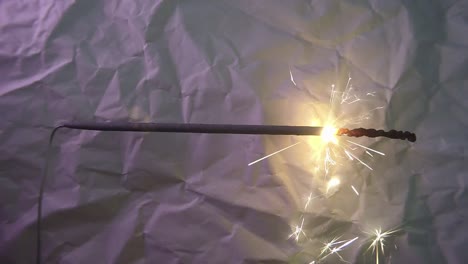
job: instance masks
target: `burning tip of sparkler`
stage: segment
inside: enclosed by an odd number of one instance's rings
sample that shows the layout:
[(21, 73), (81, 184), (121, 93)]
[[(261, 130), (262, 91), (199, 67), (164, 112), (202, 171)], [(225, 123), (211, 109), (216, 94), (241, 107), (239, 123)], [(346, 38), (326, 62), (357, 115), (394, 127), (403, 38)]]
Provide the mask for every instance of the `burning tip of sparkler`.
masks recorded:
[(337, 135), (338, 133), (338, 129), (332, 126), (324, 126), (321, 133), (321, 137), (323, 141), (323, 142), (327, 143), (331, 143), (329, 142), (336, 144), (338, 143)]

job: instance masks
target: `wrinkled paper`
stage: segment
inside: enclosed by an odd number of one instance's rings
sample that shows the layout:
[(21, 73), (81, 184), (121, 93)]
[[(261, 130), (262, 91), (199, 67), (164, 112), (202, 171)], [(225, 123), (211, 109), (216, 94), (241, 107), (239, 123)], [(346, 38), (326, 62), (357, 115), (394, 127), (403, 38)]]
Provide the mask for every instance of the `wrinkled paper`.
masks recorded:
[[(301, 144), (250, 166), (246, 164), (306, 138), (292, 136), (271, 136), (106, 132), (59, 130), (53, 143), (51, 165), (43, 202), (42, 252), (44, 263), (311, 263), (318, 258), (322, 244), (335, 237), (344, 239), (359, 238), (339, 253), (349, 263), (372, 263), (375, 259), (369, 256), (366, 231), (401, 227), (402, 231), (389, 240), (388, 263), (465, 263), (468, 223), (466, 219), (467, 145), (466, 126), (467, 94), (467, 4), (462, 1), (154, 1), (7, 1), (0, 2), (0, 263), (32, 263), (35, 258), (35, 227), (38, 192), (49, 132), (62, 121), (121, 120), (148, 122), (308, 125), (329, 102), (331, 84), (343, 85), (350, 74), (357, 89), (375, 92), (376, 98), (344, 110), (350, 117), (382, 105), (362, 126), (413, 131), (419, 136), (416, 143), (382, 139), (361, 139), (357, 142), (384, 152), (386, 157), (377, 156), (371, 161), (372, 171), (359, 163), (348, 163), (342, 166), (343, 185), (331, 197), (315, 199), (304, 209), (308, 194), (316, 190), (313, 156), (316, 151), (314, 144)], [(302, 219), (304, 236), (297, 241), (289, 236)], [(339, 257), (334, 253), (324, 263), (339, 263)], [(350, 189), (351, 184), (360, 191), (359, 197)]]

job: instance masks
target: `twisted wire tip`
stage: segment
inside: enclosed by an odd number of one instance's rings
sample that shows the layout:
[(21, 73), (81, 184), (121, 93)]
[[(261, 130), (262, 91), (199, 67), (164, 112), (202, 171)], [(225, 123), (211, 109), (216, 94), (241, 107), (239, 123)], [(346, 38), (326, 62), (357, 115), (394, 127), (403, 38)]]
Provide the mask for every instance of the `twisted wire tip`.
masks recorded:
[(388, 131), (372, 129), (358, 128), (354, 129), (340, 128), (337, 133), (338, 136), (344, 135), (352, 137), (363, 137), (363, 136), (375, 138), (376, 137), (384, 137), (388, 138), (393, 139), (407, 140), (411, 142), (415, 142), (416, 140), (416, 134), (406, 131), (402, 131), (392, 130)]

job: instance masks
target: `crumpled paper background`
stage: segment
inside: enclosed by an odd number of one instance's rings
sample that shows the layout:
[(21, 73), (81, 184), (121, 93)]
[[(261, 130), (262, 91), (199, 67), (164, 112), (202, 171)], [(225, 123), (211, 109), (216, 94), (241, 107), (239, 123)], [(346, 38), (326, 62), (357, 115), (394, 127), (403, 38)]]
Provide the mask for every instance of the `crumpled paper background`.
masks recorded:
[[(467, 1), (383, 1), (146, 1), (10, 1), (0, 1), (0, 263), (33, 263), (35, 255), (35, 224), (38, 190), (48, 136), (53, 126), (66, 120), (118, 120), (201, 123), (308, 125), (318, 107), (328, 103), (330, 82), (343, 82), (350, 72), (357, 87), (377, 92), (386, 108), (367, 123), (377, 128), (408, 130), (418, 133), (418, 141), (414, 144), (383, 139), (359, 141), (387, 153), (372, 162), (373, 172), (354, 163), (345, 177), (362, 191), (358, 198), (346, 185), (328, 199), (314, 200), (307, 210), (303, 210), (305, 198), (313, 186), (313, 165), (307, 157), (314, 152), (313, 145), (301, 145), (252, 166), (246, 166), (249, 162), (300, 140), (296, 137), (225, 135), (199, 135), (60, 131), (54, 141), (52, 166), (44, 198), (43, 253), (45, 263), (308, 263), (313, 261), (322, 242), (340, 234), (344, 238), (359, 236), (359, 240), (340, 254), (351, 263), (372, 263), (373, 259), (365, 258), (365, 228), (403, 226), (403, 232), (393, 238), (388, 260), (392, 263), (464, 263), (467, 258), (467, 132), (467, 83)], [(296, 242), (287, 238), (301, 214), (305, 215), (304, 230), (310, 240)], [(297, 86), (291, 84), (290, 72), (294, 75)], [(327, 263), (336, 263), (336, 256), (332, 256)]]

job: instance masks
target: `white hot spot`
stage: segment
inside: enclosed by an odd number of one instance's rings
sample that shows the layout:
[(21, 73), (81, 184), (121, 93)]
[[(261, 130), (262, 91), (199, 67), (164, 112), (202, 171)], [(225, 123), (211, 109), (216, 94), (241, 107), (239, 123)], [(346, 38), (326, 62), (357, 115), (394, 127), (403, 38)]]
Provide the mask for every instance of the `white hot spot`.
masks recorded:
[(327, 192), (331, 189), (338, 186), (341, 182), (338, 178), (332, 178), (328, 181), (327, 186)]
[(321, 135), (322, 141), (326, 143), (331, 143), (329, 142), (336, 144), (338, 143), (337, 135), (338, 129), (334, 127), (330, 126), (325, 126), (322, 130)]

